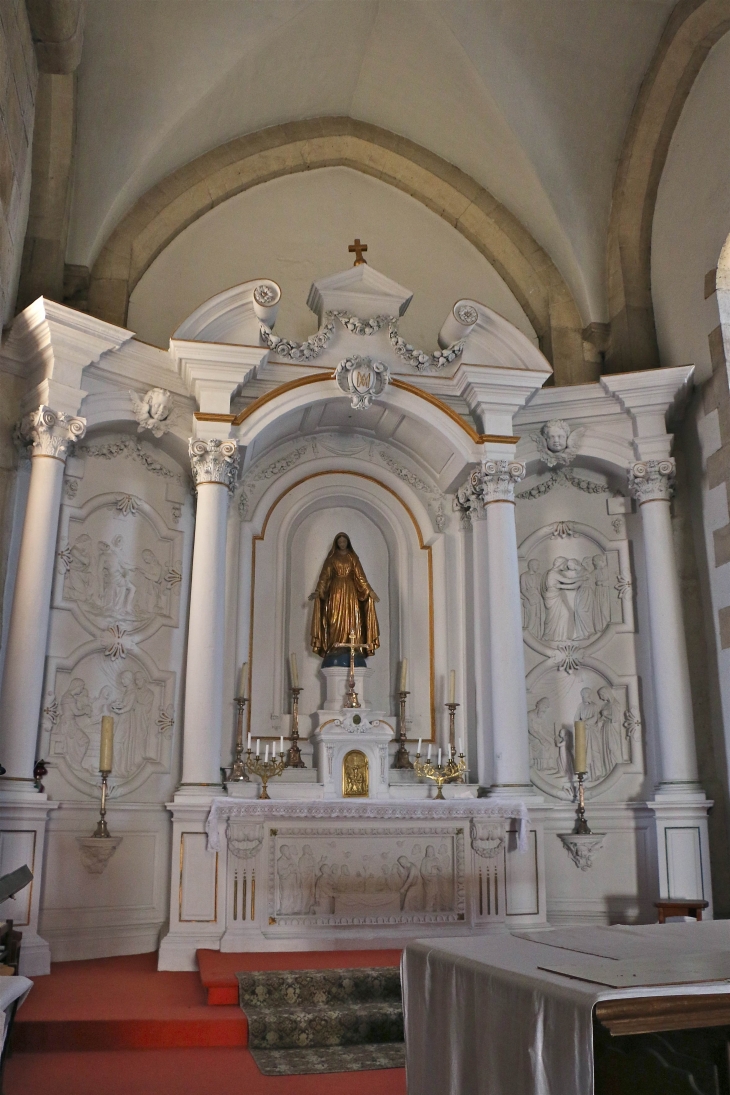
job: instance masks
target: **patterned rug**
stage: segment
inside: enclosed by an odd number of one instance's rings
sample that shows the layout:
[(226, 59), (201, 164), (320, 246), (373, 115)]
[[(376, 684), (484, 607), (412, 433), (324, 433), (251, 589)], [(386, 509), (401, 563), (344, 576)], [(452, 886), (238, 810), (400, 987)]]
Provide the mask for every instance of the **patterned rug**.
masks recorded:
[(404, 1067), (403, 1018), (399, 969), (383, 967), (330, 970), (238, 972), (239, 999), (249, 1025), (249, 1049), (261, 1072), (266, 1075), (282, 1075)]

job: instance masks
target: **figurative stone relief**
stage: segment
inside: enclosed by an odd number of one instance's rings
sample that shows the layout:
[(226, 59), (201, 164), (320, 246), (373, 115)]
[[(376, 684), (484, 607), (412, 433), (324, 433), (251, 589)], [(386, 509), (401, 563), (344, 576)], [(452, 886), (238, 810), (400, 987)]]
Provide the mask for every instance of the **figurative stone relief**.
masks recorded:
[(171, 733), (174, 722), (171, 703), (171, 673), (155, 674), (137, 654), (127, 654), (123, 660), (116, 661), (98, 651), (85, 654), (71, 669), (57, 667), (54, 696), (45, 709), (50, 722), (50, 761), (60, 762), (76, 786), (97, 788), (100, 728), (102, 715), (112, 715), (115, 721), (113, 784), (119, 786), (133, 782), (136, 787), (154, 769), (168, 771), (170, 762)]
[(463, 834), (453, 829), (438, 831), (373, 830), (369, 831), (317, 830), (277, 830), (270, 846), (272, 916), (280, 923), (301, 923), (304, 917), (310, 923), (334, 924), (351, 922), (376, 923), (416, 920), (454, 920), (463, 918)]
[(93, 634), (120, 624), (128, 635), (155, 628), (162, 622), (176, 626), (181, 569), (176, 557), (176, 542), (182, 534), (159, 529), (161, 522), (147, 504), (131, 495), (106, 495), (84, 507), (78, 516), (72, 513), (68, 523), (68, 542), (58, 555), (63, 576), (60, 607), (70, 607)]
[(543, 655), (553, 655), (567, 644), (583, 649), (596, 645), (606, 634), (611, 625), (624, 625), (624, 630), (632, 630), (633, 624), (629, 574), (627, 545), (604, 541), (594, 530), (576, 523), (560, 521), (531, 535), (520, 548), (522, 564), (520, 586), (525, 642)]
[(543, 424), (539, 433), (530, 435), (536, 446), (542, 460), (550, 469), (556, 466), (566, 466), (573, 462), (578, 452), (582, 438), (586, 431), (584, 427), (572, 429), (568, 423), (562, 420), (551, 420)]
[(612, 775), (619, 765), (629, 764), (632, 760), (631, 737), (627, 731), (627, 712), (631, 711), (628, 683), (611, 682), (607, 672), (583, 665), (573, 674), (557, 673), (554, 666), (548, 665), (531, 675), (532, 681), (528, 690), (528, 724), (531, 772), (535, 783), (552, 794), (573, 795), (574, 768), (573, 761), (573, 723), (579, 720), (586, 723), (588, 748), (587, 785), (598, 785)]
[(174, 400), (170, 391), (158, 387), (149, 390), (140, 398), (136, 392), (130, 390), (129, 394), (132, 404), (133, 413), (138, 423), (138, 434), (149, 428), (154, 437), (161, 437), (168, 431), (172, 423), (172, 415)]

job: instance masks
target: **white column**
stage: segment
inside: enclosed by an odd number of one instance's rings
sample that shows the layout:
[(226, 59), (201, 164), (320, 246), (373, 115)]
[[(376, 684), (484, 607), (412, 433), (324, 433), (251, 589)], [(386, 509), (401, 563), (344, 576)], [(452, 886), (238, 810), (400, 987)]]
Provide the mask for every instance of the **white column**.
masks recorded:
[(459, 503), (470, 511), (474, 524), (475, 641), (477, 687), (477, 726), (480, 784), (491, 787), (490, 794), (523, 795), (531, 793), (525, 673), (515, 518), (514, 487), (525, 475), (525, 466), (517, 460), (501, 459), (487, 460), (471, 477), (468, 487), (459, 492)]
[(674, 459), (638, 461), (629, 470), (629, 487), (638, 504), (641, 516), (645, 559), (652, 664), (660, 766), (660, 790), (699, 791), (688, 662), (678, 574), (676, 564), (670, 515), (670, 501), (675, 469)]
[(226, 541), (228, 504), (237, 469), (237, 443), (232, 440), (191, 440), (189, 446), (192, 470), (197, 490), (197, 502), (190, 603), (184, 720), (182, 791), (210, 793), (211, 787), (220, 787), (221, 739), (222, 732), (225, 629)]
[(23, 419), (21, 434), (32, 446), (31, 474), (8, 635), (0, 708), (0, 760), (7, 772), (0, 782), (3, 792), (31, 790), (41, 703), (51, 595), (64, 468), (69, 446), (85, 434), (85, 420), (41, 406)]

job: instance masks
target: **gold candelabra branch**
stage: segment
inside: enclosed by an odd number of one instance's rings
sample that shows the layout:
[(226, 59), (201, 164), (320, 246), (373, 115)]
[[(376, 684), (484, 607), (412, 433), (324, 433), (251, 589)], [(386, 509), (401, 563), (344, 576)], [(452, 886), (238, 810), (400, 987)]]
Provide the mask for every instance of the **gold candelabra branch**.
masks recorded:
[(586, 818), (585, 807), (584, 782), (587, 772), (576, 772), (576, 776), (578, 781), (578, 805), (576, 813), (576, 821), (574, 830), (574, 834), (591, 835), (592, 831), (589, 826)]
[(249, 747), (247, 751), (246, 769), (249, 774), (258, 776), (262, 782), (262, 789), (258, 799), (270, 799), (267, 788), (268, 781), (273, 778), (282, 775), (286, 768), (286, 754), (281, 750), (278, 761), (273, 751), (271, 760), (262, 760), (259, 754), (252, 758), (252, 751)]
[(299, 746), (298, 713), (299, 696), (303, 688), (291, 686), (292, 704), (291, 727), (290, 737), (291, 745), (286, 754), (286, 766), (293, 768), (306, 768), (306, 765), (302, 758)]
[(393, 770), (413, 770), (414, 766), (410, 759), (405, 742), (406, 718), (405, 714), (407, 697), (410, 693), (404, 689), (398, 692), (399, 698), (399, 717), (397, 725), (397, 732), (395, 740), (398, 746), (393, 765)]
[(108, 788), (107, 780), (112, 770), (101, 770), (100, 773), (102, 781), (101, 786), (101, 793), (100, 816), (95, 830), (93, 834), (93, 838), (110, 838), (111, 835), (106, 820), (106, 804)]
[(467, 768), (464, 754), (460, 753), (457, 760), (450, 747), (449, 757), (445, 765), (434, 763), (429, 759), (422, 761), (420, 752), (417, 752), (414, 767), (417, 775), (434, 781), (438, 789), (436, 799), (444, 799), (442, 788), (445, 783), (452, 783), (463, 782)]
[(234, 698), (238, 708), (237, 721), (237, 731), (234, 761), (228, 778), (228, 782), (249, 782), (249, 777), (246, 770), (246, 764), (244, 760), (244, 747), (243, 734), (244, 712), (247, 699), (244, 695)]

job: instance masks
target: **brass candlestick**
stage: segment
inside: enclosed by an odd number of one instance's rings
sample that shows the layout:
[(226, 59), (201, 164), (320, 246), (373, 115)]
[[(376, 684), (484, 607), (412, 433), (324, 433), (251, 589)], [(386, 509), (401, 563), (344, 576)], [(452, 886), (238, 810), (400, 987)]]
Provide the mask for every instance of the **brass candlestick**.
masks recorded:
[(416, 775), (433, 780), (438, 788), (436, 799), (444, 799), (442, 788), (444, 783), (462, 782), (466, 769), (465, 755), (460, 753), (457, 760), (453, 757), (451, 749), (449, 749), (450, 755), (446, 765), (435, 764), (427, 759), (424, 763), (420, 758), (420, 753), (416, 753), (415, 767)]
[(101, 791), (100, 817), (93, 835), (94, 838), (110, 838), (110, 834), (106, 820), (106, 815), (107, 783), (108, 777), (111, 773), (110, 770), (102, 770), (100, 773), (102, 778)]
[(406, 699), (410, 692), (403, 690), (399, 692), (399, 702), (400, 712), (397, 727), (396, 740), (398, 747), (394, 760), (393, 767), (394, 770), (413, 770), (414, 766), (410, 760), (407, 748), (405, 744), (405, 728), (406, 730), (405, 717)]
[(248, 782), (249, 780), (244, 759), (243, 727), (244, 717), (244, 711), (247, 699), (244, 695), (240, 697), (236, 697), (235, 701), (238, 706), (237, 729), (237, 733), (234, 760), (227, 782)]
[(455, 712), (457, 707), (461, 705), (452, 701), (445, 705), (449, 710), (449, 741), (450, 751), (452, 755), (455, 753), (456, 746), (455, 739)]
[(347, 690), (344, 695), (343, 708), (348, 709), (358, 708), (361, 706), (355, 689), (354, 664), (355, 649), (367, 649), (367, 644), (355, 643), (356, 632), (353, 630), (349, 632), (350, 642), (334, 644), (338, 648), (347, 648), (350, 652), (350, 656), (349, 675), (347, 681)]
[(290, 735), (291, 745), (286, 754), (286, 766), (293, 768), (306, 768), (306, 765), (302, 758), (299, 747), (298, 714), (298, 709), (299, 695), (302, 690), (301, 687), (291, 687), (292, 701), (291, 730)]
[(577, 772), (576, 775), (578, 782), (578, 804), (576, 821), (573, 833), (578, 834), (590, 835), (592, 831), (589, 827), (586, 819), (585, 812), (584, 783), (586, 772)]
[(280, 752), (278, 761), (273, 753), (270, 761), (262, 760), (258, 754), (252, 760), (252, 752), (249, 748), (247, 752), (246, 769), (250, 774), (259, 776), (262, 781), (262, 789), (259, 799), (270, 799), (267, 788), (268, 781), (272, 778), (279, 776), (283, 773), (286, 767), (285, 752)]

